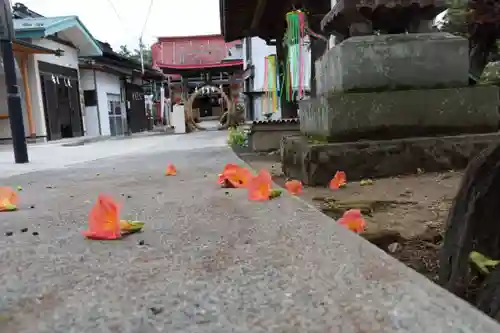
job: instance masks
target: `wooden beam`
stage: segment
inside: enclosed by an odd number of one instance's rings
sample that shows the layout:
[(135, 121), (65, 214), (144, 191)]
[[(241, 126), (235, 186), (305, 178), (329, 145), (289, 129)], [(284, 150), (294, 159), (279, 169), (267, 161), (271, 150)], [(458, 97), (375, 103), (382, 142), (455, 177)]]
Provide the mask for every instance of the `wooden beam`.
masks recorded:
[[(260, 22), (264, 12), (265, 8), (267, 4), (267, 0), (258, 0), (258, 2), (253, 16), (252, 21), (250, 28), (251, 31), (255, 30), (257, 26)], [(273, 0), (275, 1), (277, 0)]]
[(21, 72), (25, 94), (25, 102), (28, 120), (29, 133), (31, 137), (36, 137), (36, 132), (33, 118), (31, 98), (31, 93), (29, 85), (28, 68), (28, 54), (24, 54), (20, 58)]

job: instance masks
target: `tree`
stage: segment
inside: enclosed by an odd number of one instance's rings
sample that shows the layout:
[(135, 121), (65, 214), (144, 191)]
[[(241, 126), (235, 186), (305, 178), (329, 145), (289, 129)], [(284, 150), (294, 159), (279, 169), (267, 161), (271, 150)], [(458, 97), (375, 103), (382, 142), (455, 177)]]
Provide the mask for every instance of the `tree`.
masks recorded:
[(135, 49), (131, 52), (126, 45), (122, 45), (121, 44), (120, 49), (117, 53), (123, 56), (136, 61), (140, 63), (141, 62), (140, 49), (142, 46), (143, 50), (143, 54), (144, 64), (147, 65), (151, 66), (152, 64), (152, 56), (151, 47), (147, 46), (141, 42), (139, 45), (139, 48)]

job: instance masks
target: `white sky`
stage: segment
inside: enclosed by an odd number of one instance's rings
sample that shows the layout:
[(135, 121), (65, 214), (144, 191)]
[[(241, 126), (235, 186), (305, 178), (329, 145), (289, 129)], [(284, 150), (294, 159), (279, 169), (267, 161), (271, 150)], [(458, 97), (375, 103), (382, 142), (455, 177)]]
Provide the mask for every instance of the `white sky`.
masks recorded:
[[(137, 48), (140, 35), (146, 19), (150, 0), (18, 0), (11, 0), (12, 4), (19, 2), (23, 3), (32, 10), (47, 17), (54, 16), (77, 15), (94, 37), (102, 41), (107, 42), (116, 50), (123, 44), (127, 45), (130, 49)], [(216, 34), (220, 33), (219, 12), (219, 0), (153, 0), (151, 13), (145, 28), (143, 40), (148, 45), (154, 42), (158, 36), (174, 36)], [(116, 9), (118, 15), (114, 12), (112, 3)]]

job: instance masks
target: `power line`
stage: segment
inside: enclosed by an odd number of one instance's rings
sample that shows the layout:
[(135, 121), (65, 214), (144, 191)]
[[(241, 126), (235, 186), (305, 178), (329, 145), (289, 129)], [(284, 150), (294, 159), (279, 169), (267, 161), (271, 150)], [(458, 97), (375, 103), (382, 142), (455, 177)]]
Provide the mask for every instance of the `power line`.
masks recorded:
[(109, 4), (114, 12), (120, 23), (124, 29), (128, 30), (128, 29), (127, 25), (126, 25), (113, 2), (111, 0), (107, 0)]
[(145, 21), (143, 27), (141, 31), (140, 37), (141, 41), (144, 34), (149, 18), (152, 10), (154, 0), (150, 0), (150, 2), (148, 10)]

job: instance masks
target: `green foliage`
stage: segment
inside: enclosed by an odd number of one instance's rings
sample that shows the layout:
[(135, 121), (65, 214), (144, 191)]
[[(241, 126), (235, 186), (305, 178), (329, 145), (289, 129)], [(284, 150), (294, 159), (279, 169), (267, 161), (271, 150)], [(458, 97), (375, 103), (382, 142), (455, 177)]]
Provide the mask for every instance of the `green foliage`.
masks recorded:
[(500, 61), (496, 61), (498, 62), (492, 62), (487, 65), (481, 77), (481, 83), (498, 84), (500, 83)]
[(247, 145), (247, 134), (242, 127), (230, 127), (229, 129), (228, 140), (228, 144), (231, 146), (235, 146), (246, 147)]
[(140, 53), (140, 49), (141, 45), (143, 49), (143, 54), (144, 64), (147, 65), (152, 65), (152, 55), (151, 48), (142, 43), (139, 47), (139, 49), (135, 49), (131, 52), (126, 45), (122, 45), (121, 44), (120, 49), (117, 53), (125, 57), (129, 58), (138, 62), (139, 64), (141, 61)]

